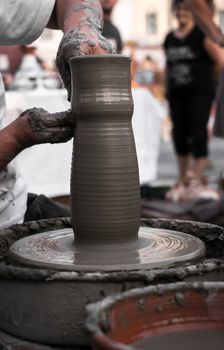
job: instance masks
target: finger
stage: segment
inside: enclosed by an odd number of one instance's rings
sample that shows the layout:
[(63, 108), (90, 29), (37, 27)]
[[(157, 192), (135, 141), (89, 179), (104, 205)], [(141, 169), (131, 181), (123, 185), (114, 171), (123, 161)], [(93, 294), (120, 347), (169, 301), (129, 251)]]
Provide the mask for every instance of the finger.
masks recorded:
[(25, 115), (29, 116), (31, 118), (36, 118), (40, 115), (47, 115), (48, 113), (48, 111), (42, 108), (32, 107), (34, 108), (31, 108), (27, 109), (20, 114), (20, 117), (23, 117)]
[(92, 54), (96, 54), (95, 55), (97, 54), (100, 55), (104, 55), (109, 53), (104, 49), (99, 46), (95, 48), (93, 48), (93, 50)]
[(75, 125), (76, 123), (74, 114), (71, 112), (67, 112), (61, 112), (49, 114), (44, 120), (43, 123), (44, 127), (48, 128), (59, 127), (64, 127), (62, 126), (69, 127), (67, 126), (75, 127)]
[(69, 48), (70, 45), (68, 44), (64, 44), (64, 39), (62, 39), (61, 44), (60, 44), (56, 59), (56, 64), (57, 66), (63, 82), (64, 86), (66, 89), (68, 93), (68, 99), (70, 102), (71, 92), (71, 83), (70, 74), (69, 59), (70, 55)]
[(93, 48), (96, 46), (92, 47), (87, 44), (89, 43), (84, 42), (86, 43), (83, 43), (80, 47), (80, 55), (89, 55), (93, 52)]
[(112, 54), (116, 52), (115, 51), (112, 45), (104, 36), (100, 35), (99, 36), (99, 45), (102, 49), (106, 51), (106, 53)]
[(69, 128), (63, 127), (65, 128), (54, 128), (40, 132), (37, 136), (37, 143), (61, 143), (66, 142), (71, 139), (74, 135), (74, 130), (73, 128)]
[(108, 54), (108, 53), (105, 49), (101, 48), (98, 44), (93, 47), (89, 46), (88, 43), (83, 43), (80, 47), (80, 55), (84, 56), (85, 55), (97, 55)]
[(73, 136), (74, 138), (74, 129), (63, 128), (63, 130), (60, 129), (60, 130), (55, 129), (55, 133), (53, 133), (51, 141), (51, 143), (63, 143), (69, 141)]
[(60, 73), (64, 86), (66, 89), (68, 93), (68, 101), (72, 100), (71, 99), (71, 76), (69, 63), (69, 59), (73, 57), (79, 56), (81, 55), (80, 50), (77, 49), (75, 42), (72, 46), (72, 42), (68, 44), (64, 45), (60, 52), (57, 56), (56, 63)]
[(57, 66), (59, 70), (59, 72), (61, 76), (64, 86), (68, 93), (68, 97), (67, 98), (69, 102), (71, 98), (71, 86), (70, 71), (69, 64), (68, 64), (63, 56), (62, 56), (58, 58), (57, 62)]

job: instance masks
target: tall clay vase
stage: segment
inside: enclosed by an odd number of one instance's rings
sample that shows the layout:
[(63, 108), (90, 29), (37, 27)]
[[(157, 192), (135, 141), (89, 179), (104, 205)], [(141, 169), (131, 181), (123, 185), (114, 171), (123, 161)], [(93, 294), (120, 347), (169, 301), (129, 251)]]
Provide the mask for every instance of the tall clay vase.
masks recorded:
[(138, 169), (136, 152), (131, 121), (133, 110), (133, 103), (130, 82), (130, 58), (120, 55), (98, 55), (73, 58), (70, 61), (70, 66), (72, 81), (72, 109), (77, 122), (75, 132), (71, 176), (71, 196), (72, 224), (76, 243), (117, 243), (137, 239), (140, 222), (140, 197)]

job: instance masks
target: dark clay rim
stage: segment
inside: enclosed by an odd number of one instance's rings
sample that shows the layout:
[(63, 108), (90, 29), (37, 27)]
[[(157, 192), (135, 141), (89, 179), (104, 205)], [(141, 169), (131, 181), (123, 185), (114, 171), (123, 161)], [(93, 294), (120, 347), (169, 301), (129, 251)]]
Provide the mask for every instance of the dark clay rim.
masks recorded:
[(69, 63), (74, 61), (87, 60), (96, 60), (105, 59), (118, 58), (120, 59), (131, 60), (131, 57), (125, 55), (119, 54), (104, 54), (100, 55), (90, 55), (78, 56), (72, 57), (69, 59)]
[[(113, 295), (114, 296), (109, 296), (98, 302), (87, 305), (86, 308), (87, 315), (85, 324), (85, 328), (88, 333), (92, 337), (105, 334), (101, 326), (102, 320), (107, 320), (108, 311), (115, 305), (122, 302), (124, 300), (136, 298), (142, 298), (146, 296), (158, 294), (156, 295), (160, 296), (170, 292), (176, 293), (180, 292), (193, 291), (200, 293), (215, 294), (218, 292), (224, 292), (224, 282), (177, 282), (179, 283), (158, 284), (160, 285), (132, 289), (126, 292)], [(104, 335), (109, 341), (110, 344), (111, 340)]]
[[(134, 271), (106, 272), (75, 272), (69, 271), (55, 272), (54, 270), (39, 268), (29, 268), (21, 266), (14, 266), (11, 262), (4, 259), (4, 255), (7, 251), (9, 246), (17, 240), (26, 236), (42, 232), (55, 230), (63, 228), (71, 228), (70, 218), (59, 218), (57, 219), (43, 220), (16, 225), (4, 230), (0, 230), (0, 251), (2, 256), (0, 256), (0, 278), (7, 279), (49, 281), (61, 280), (66, 281), (94, 281), (100, 282), (104, 281), (108, 282), (134, 281), (142, 281), (147, 284), (157, 281), (163, 278), (171, 278), (182, 279), (188, 276), (193, 276), (214, 271), (224, 271), (224, 261), (217, 259), (209, 259), (205, 260), (201, 263), (165, 269), (154, 269), (147, 271), (142, 271), (138, 270)], [(193, 234), (199, 238), (203, 238), (207, 241), (218, 240), (223, 244), (224, 236), (224, 228), (210, 224), (179, 220), (155, 219), (142, 219), (142, 225), (151, 227), (169, 229), (177, 231), (182, 228), (182, 232)]]

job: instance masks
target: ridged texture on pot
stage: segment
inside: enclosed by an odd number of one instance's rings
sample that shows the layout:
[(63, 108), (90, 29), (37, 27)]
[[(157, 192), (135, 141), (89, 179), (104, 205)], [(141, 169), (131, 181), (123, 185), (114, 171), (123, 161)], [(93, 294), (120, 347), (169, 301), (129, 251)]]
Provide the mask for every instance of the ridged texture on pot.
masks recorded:
[(72, 223), (76, 242), (92, 242), (99, 243), (137, 239), (137, 235), (140, 224), (140, 201), (139, 180), (136, 151), (131, 122), (133, 110), (133, 103), (130, 84), (130, 58), (119, 55), (107, 55), (103, 56), (89, 56), (70, 59), (70, 66), (72, 78), (72, 107), (77, 123), (74, 140), (71, 181)]

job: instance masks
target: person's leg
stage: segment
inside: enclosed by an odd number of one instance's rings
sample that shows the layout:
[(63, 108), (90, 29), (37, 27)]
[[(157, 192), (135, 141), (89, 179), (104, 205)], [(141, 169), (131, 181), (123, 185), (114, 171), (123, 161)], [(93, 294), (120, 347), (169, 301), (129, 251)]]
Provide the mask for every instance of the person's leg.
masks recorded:
[(178, 177), (176, 183), (165, 195), (166, 199), (174, 201), (180, 201), (184, 200), (185, 194), (185, 182), (184, 184), (186, 174), (188, 169), (189, 159), (188, 131), (188, 125), (187, 116), (185, 110), (185, 102), (183, 98), (176, 96), (169, 99), (170, 113), (173, 126), (172, 131), (172, 137), (175, 151), (177, 159), (178, 171)]
[(207, 161), (208, 151), (208, 134), (207, 125), (213, 100), (213, 98), (209, 96), (193, 96), (189, 99), (188, 108), (189, 117), (190, 125), (191, 149), (192, 154), (194, 159), (194, 167), (195, 179), (201, 182), (203, 178), (205, 168), (207, 167), (208, 159)]
[(177, 154), (178, 170), (179, 174), (178, 175), (178, 183), (184, 183), (185, 181), (185, 179), (189, 169), (190, 160), (190, 156), (189, 155), (183, 156), (178, 156)]
[(170, 112), (173, 125), (172, 134), (175, 151), (177, 157), (178, 169), (178, 183), (183, 183), (189, 166), (190, 156), (189, 158), (190, 151), (188, 139), (189, 137), (188, 117), (186, 113), (186, 105), (185, 107), (186, 102), (184, 97), (181, 98), (176, 96), (169, 99)]
[(201, 182), (203, 182), (203, 180), (204, 172), (207, 166), (208, 162), (208, 161), (207, 157), (202, 157), (198, 158), (195, 158), (195, 160), (194, 165), (195, 163), (194, 169), (195, 179), (196, 179)]

